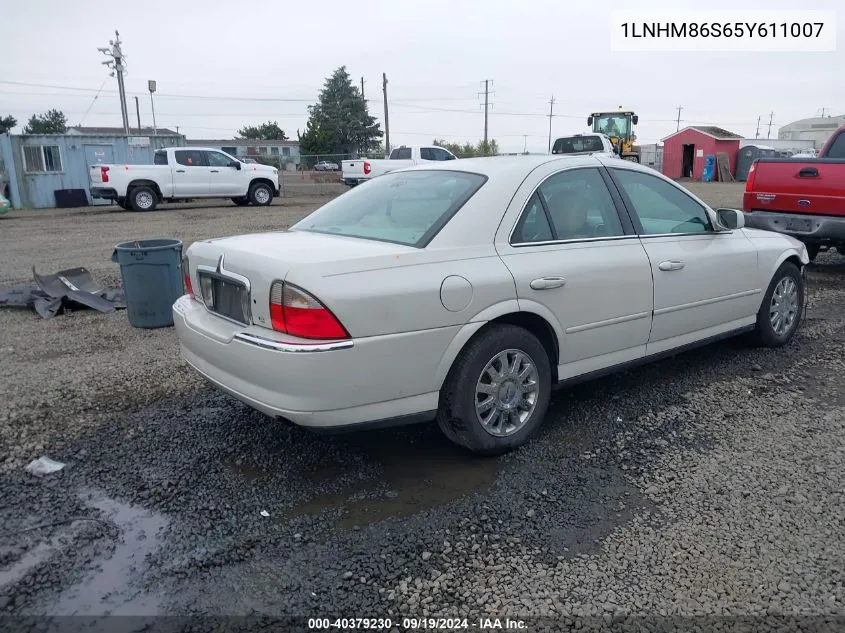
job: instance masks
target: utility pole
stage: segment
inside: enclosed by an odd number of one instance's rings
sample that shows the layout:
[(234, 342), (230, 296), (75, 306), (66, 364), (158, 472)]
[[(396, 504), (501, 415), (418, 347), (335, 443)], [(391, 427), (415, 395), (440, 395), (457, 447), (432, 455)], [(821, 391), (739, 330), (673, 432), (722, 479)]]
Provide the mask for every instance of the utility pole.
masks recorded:
[(386, 73), (383, 73), (383, 95), (384, 111), (385, 133), (385, 148), (388, 157), (390, 154), (389, 126), (388, 103), (387, 89), (388, 81), (386, 77)]
[(773, 123), (772, 124), (773, 116), (774, 112), (770, 112), (770, 119), (768, 125), (768, 132), (767, 139), (771, 139), (771, 130)]
[(485, 151), (487, 150), (488, 144), (488, 122), (489, 100), (489, 84), (490, 80), (486, 79), (484, 82), (484, 133), (483, 140)]
[(757, 127), (755, 135), (755, 139), (759, 139), (760, 132), (760, 128), (761, 116), (758, 116)]
[(140, 112), (139, 105), (139, 99), (136, 95), (134, 98), (136, 107), (137, 124), (139, 135), (141, 132)]
[(822, 107), (821, 110), (821, 118), (824, 118), (825, 114), (826, 107)]
[(366, 102), (364, 90), (364, 86), (365, 82), (363, 77), (361, 77), (361, 90), (362, 100)]
[(549, 125), (548, 146), (548, 150), (551, 155), (552, 141), (552, 126), (553, 112), (553, 108), (555, 101), (553, 94), (549, 102), (550, 106), (549, 116)]
[(125, 134), (129, 135), (130, 131), (129, 120), (123, 76), (126, 68), (125, 63), (125, 59), (121, 49), (121, 42), (119, 38), (119, 33), (116, 29), (115, 34), (115, 40), (109, 40), (110, 48), (106, 46), (97, 49), (111, 59), (101, 63), (112, 69), (111, 76), (117, 76), (119, 91), (123, 124)]
[(678, 113), (677, 120), (676, 128), (676, 132), (679, 131), (680, 127), (680, 122), (681, 112), (683, 108), (682, 106), (677, 106)]
[(523, 135), (524, 139), (524, 143), (523, 154), (526, 154), (527, 152), (527, 135)]

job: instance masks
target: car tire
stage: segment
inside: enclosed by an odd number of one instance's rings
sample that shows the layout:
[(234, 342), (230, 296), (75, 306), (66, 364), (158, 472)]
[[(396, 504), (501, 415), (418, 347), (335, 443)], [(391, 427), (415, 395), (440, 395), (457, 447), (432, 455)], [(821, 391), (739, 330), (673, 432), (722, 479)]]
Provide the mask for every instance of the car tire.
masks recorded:
[[(758, 313), (754, 337), (756, 343), (766, 347), (775, 348), (783, 346), (790, 342), (799, 328), (802, 319), (805, 299), (805, 285), (803, 276), (797, 266), (791, 262), (783, 262), (771, 280)], [(784, 321), (783, 330), (779, 329)]]
[(245, 197), (235, 197), (231, 198), (232, 202), (239, 206), (245, 206), (249, 205), (250, 202), (248, 197), (244, 196)]
[(254, 184), (249, 188), (248, 198), (249, 202), (256, 206), (267, 206), (272, 202), (273, 196), (273, 190), (267, 183), (259, 182)]
[(808, 255), (810, 261), (814, 261), (818, 255), (820, 251), (820, 244), (805, 244), (807, 249)]
[[(549, 357), (541, 342), (530, 332), (523, 328), (507, 324), (496, 324), (485, 328), (468, 343), (454, 363), (441, 389), (437, 420), (440, 429), (449, 440), (476, 453), (486, 455), (499, 455), (512, 450), (525, 443), (541, 424), (547, 410), (551, 388), (551, 371)], [(518, 398), (519, 384), (531, 384), (536, 388), (526, 393), (533, 394), (535, 399), (523, 401), (531, 407), (524, 419), (514, 420), (513, 412), (519, 417), (519, 408), (508, 410), (508, 424), (503, 426), (501, 413), (502, 395), (506, 399), (505, 406), (512, 406)], [(505, 359), (509, 366), (516, 366), (515, 372), (527, 369), (526, 383), (521, 383), (519, 379), (502, 381), (498, 388), (486, 369), (492, 365), (492, 371), (501, 373)], [(494, 403), (480, 413), (478, 407), (488, 389), (499, 389), (498, 393), (487, 393)], [(500, 423), (497, 430), (493, 416), (498, 414)], [(516, 354), (521, 354), (522, 358), (517, 361)], [(486, 416), (487, 426), (481, 421)]]
[(119, 198), (121, 199), (116, 199), (115, 202), (118, 206), (124, 210), (130, 211), (132, 208), (128, 200), (124, 198)]
[(142, 212), (153, 211), (157, 205), (157, 196), (155, 192), (152, 188), (145, 186), (139, 186), (132, 189), (128, 194), (128, 198), (129, 204), (132, 210), (138, 212)]

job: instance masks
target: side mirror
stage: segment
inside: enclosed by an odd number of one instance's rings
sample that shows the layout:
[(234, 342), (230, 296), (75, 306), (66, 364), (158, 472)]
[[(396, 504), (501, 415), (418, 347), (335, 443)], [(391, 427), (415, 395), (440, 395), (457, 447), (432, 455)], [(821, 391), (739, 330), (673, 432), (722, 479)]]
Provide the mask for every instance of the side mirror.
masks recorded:
[(587, 124), (588, 126), (592, 126), (593, 122), (593, 117), (591, 116), (587, 118)]
[(238, 161), (234, 161), (231, 166), (235, 168), (237, 170), (241, 170), (242, 167), (240, 162)]
[(721, 208), (716, 211), (717, 221), (724, 229), (729, 230), (740, 229), (745, 227), (744, 214), (741, 210), (733, 209)]
[(632, 121), (633, 125), (637, 125), (638, 123), (638, 115), (633, 115), (632, 117)]

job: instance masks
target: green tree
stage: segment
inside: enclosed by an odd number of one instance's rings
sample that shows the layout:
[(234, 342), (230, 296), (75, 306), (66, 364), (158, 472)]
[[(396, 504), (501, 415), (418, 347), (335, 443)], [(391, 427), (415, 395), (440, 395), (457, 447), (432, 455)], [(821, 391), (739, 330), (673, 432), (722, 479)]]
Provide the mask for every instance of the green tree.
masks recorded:
[(318, 98), (318, 103), (309, 107), (309, 119), (300, 139), (301, 152), (306, 155), (327, 154), (348, 154), (355, 153), (363, 155), (377, 148), (383, 133), (375, 118), (369, 114), (366, 102), (362, 99), (359, 89), (353, 84), (345, 66), (340, 66), (326, 80)]
[(67, 132), (67, 121), (63, 112), (55, 109), (52, 109), (45, 113), (32, 115), (24, 129), (24, 134), (63, 134)]
[(496, 139), (491, 139), (486, 143), (481, 141), (474, 145), (470, 142), (461, 143), (453, 143), (440, 139), (433, 139), (432, 144), (448, 150), (458, 158), (467, 158), (498, 155), (499, 149)]
[(238, 131), (239, 138), (247, 139), (266, 140), (288, 140), (287, 136), (276, 121), (269, 121), (257, 126), (245, 126)]
[(9, 132), (17, 125), (17, 121), (15, 117), (9, 115), (7, 116), (0, 116), (0, 134)]

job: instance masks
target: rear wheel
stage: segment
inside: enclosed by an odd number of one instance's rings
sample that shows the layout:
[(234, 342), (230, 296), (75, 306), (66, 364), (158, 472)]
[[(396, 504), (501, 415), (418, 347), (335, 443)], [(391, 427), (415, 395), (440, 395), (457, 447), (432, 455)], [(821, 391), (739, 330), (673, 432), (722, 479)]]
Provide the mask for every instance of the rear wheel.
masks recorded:
[(146, 211), (151, 211), (155, 209), (157, 204), (157, 197), (155, 193), (150, 187), (144, 186), (132, 188), (128, 195), (128, 199), (132, 210), (141, 212)]
[(260, 206), (266, 206), (270, 204), (273, 198), (273, 191), (269, 185), (265, 183), (260, 182), (252, 185), (249, 190), (248, 199), (253, 205)]
[(473, 339), (462, 352), (451, 369), (441, 390), (437, 419), (439, 427), (450, 440), (477, 453), (488, 455), (498, 455), (509, 451), (525, 443), (541, 424), (548, 406), (551, 386), (551, 372), (548, 354), (538, 339), (528, 331), (517, 326), (501, 324), (488, 327)]
[(249, 198), (244, 196), (245, 197), (235, 197), (231, 198), (232, 202), (239, 206), (247, 206), (249, 203)]
[(774, 348), (787, 344), (794, 336), (801, 322), (805, 296), (805, 287), (804, 280), (797, 266), (790, 262), (784, 262), (774, 275), (767, 290), (762, 304), (758, 313), (755, 334), (756, 342), (761, 345)]

